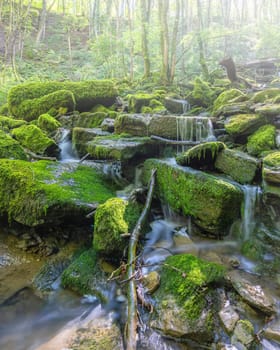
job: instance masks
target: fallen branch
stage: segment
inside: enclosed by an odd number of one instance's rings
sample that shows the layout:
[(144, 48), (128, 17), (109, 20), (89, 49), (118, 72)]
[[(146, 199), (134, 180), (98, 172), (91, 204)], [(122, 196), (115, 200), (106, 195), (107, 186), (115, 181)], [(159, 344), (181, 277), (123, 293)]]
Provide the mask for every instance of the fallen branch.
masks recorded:
[(57, 161), (57, 158), (56, 157), (52, 157), (42, 156), (34, 153), (28, 149), (24, 148), (25, 153), (29, 155), (34, 159), (45, 160), (53, 161)]
[(154, 135), (151, 135), (150, 137), (151, 139), (163, 142), (170, 144), (177, 145), (188, 145), (193, 146), (201, 143), (201, 141), (190, 141), (176, 140), (172, 140), (165, 138)]
[(127, 289), (128, 307), (127, 327), (126, 342), (126, 350), (136, 350), (137, 340), (137, 298), (136, 287), (134, 278), (130, 278), (135, 275), (135, 261), (137, 244), (140, 236), (142, 227), (144, 224), (151, 205), (152, 199), (155, 183), (155, 175), (156, 171), (157, 170), (153, 169), (151, 175), (149, 189), (146, 200), (144, 208), (130, 237), (128, 252), (128, 261), (127, 278), (129, 281)]
[(90, 153), (85, 154), (79, 161), (79, 164), (83, 162), (84, 160), (90, 156)]

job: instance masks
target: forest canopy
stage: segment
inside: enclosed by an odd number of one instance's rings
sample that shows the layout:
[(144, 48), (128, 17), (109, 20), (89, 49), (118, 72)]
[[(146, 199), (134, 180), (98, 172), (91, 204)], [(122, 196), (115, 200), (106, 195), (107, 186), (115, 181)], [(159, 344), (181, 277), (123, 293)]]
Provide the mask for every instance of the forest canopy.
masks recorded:
[(278, 58), (280, 49), (279, 45), (280, 39), (279, 22), (280, 0), (99, 0), (0, 0), (0, 69), (1, 96), (5, 95), (4, 87), (21, 81), (32, 80), (66, 79), (77, 80), (109, 78), (124, 79), (132, 81), (145, 79), (163, 84), (186, 83), (195, 76), (202, 75), (205, 80), (211, 79), (214, 75), (219, 76), (223, 70), (218, 63), (223, 57), (232, 56), (237, 64), (243, 64), (257, 59)]

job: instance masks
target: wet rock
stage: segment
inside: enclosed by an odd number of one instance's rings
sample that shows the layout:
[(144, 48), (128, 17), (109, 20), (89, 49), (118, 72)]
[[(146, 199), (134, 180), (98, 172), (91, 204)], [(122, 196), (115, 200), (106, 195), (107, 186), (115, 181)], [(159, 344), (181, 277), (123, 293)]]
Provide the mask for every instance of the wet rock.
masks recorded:
[(267, 104), (263, 106), (261, 106), (255, 109), (255, 112), (266, 117), (270, 120), (274, 120), (272, 119), (280, 114), (280, 104)]
[(133, 136), (141, 136), (143, 137), (148, 135), (148, 126), (150, 122), (151, 118), (149, 115), (139, 114), (121, 114), (116, 118), (115, 125), (115, 130), (116, 134), (127, 133)]
[(276, 307), (275, 302), (269, 292), (264, 289), (259, 283), (259, 281), (254, 281), (249, 280), (249, 276), (245, 276), (241, 275), (238, 271), (231, 271), (228, 275), (230, 281), (232, 285), (239, 295), (249, 304), (254, 307), (266, 314), (270, 315), (276, 313)]
[(165, 106), (169, 112), (176, 114), (183, 114), (187, 112), (190, 108), (190, 105), (187, 100), (181, 99), (177, 99), (169, 97), (166, 97), (164, 101)]
[(225, 329), (229, 333), (233, 332), (234, 328), (236, 324), (239, 319), (239, 315), (238, 314), (230, 304), (228, 305), (227, 305), (219, 312), (219, 316)]
[(99, 128), (87, 128), (75, 127), (74, 129), (73, 127), (72, 138), (72, 143), (77, 152), (80, 157), (84, 156), (87, 152), (87, 146), (88, 142), (93, 140), (96, 136), (105, 136), (109, 135), (109, 133), (105, 131), (103, 131)]
[(114, 131), (114, 126), (115, 120), (110, 118), (105, 118), (101, 124), (100, 126), (102, 130), (102, 131), (106, 131), (110, 133), (113, 133)]
[(241, 103), (233, 103), (225, 105), (220, 108), (215, 112), (215, 116), (226, 116), (226, 117), (237, 114), (245, 114), (249, 112), (249, 107), (248, 103), (244, 102), (239, 102)]
[(232, 337), (232, 344), (239, 343), (239, 342), (245, 346), (247, 347), (245, 349), (250, 348), (250, 346), (254, 341), (254, 328), (251, 322), (247, 320), (239, 320), (234, 330), (234, 333)]
[(270, 340), (273, 340), (280, 343), (280, 321), (279, 319), (274, 322), (271, 323), (268, 327), (264, 329), (263, 334), (264, 337)]
[(263, 170), (263, 177), (266, 182), (276, 185), (279, 185), (280, 183), (280, 168), (279, 170), (275, 170), (268, 168), (264, 167)]
[(143, 276), (143, 278), (142, 282), (146, 293), (151, 294), (159, 287), (160, 283), (160, 276), (158, 272), (156, 271), (152, 271), (147, 275)]

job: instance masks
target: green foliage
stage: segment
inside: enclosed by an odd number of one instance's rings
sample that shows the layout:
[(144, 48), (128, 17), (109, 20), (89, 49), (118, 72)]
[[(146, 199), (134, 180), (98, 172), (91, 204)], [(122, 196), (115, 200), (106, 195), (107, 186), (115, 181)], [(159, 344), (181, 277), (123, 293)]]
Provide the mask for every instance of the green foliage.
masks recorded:
[(47, 154), (53, 151), (58, 151), (57, 147), (54, 141), (47, 136), (40, 128), (35, 125), (23, 125), (19, 127), (12, 130), (12, 136), (16, 138), (22, 146), (38, 154)]
[(202, 260), (190, 254), (181, 254), (179, 255), (169, 256), (164, 263), (161, 272), (161, 284), (159, 289), (156, 293), (157, 298), (163, 298), (167, 295), (173, 295), (178, 304), (183, 307), (187, 318), (191, 320), (196, 320), (200, 315), (203, 309), (206, 305), (206, 301), (205, 296), (209, 290), (211, 284), (218, 281), (223, 278), (226, 269), (220, 265)]
[(274, 149), (276, 146), (276, 130), (275, 126), (271, 125), (265, 125), (261, 127), (258, 130), (250, 136), (248, 137), (247, 150), (249, 154), (256, 156), (260, 156), (262, 152), (268, 151)]

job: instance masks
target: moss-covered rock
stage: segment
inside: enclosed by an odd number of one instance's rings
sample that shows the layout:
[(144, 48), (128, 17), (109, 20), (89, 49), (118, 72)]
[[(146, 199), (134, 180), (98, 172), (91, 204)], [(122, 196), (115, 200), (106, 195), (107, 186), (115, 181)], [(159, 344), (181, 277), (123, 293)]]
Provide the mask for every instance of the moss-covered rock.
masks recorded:
[(248, 138), (247, 149), (248, 153), (254, 156), (260, 156), (262, 152), (269, 151), (275, 148), (276, 146), (276, 130), (275, 126), (271, 125), (265, 125), (261, 127), (251, 135)]
[[(255, 112), (265, 117), (269, 120), (270, 120), (279, 115), (280, 113), (280, 104), (267, 104), (263, 106), (261, 106), (255, 109)], [(280, 95), (279, 96), (280, 98)]]
[(226, 181), (205, 173), (189, 168), (185, 168), (177, 166), (169, 162), (150, 159), (144, 163), (144, 179), (147, 183), (152, 168), (157, 168), (157, 180), (156, 193), (162, 200), (170, 205), (172, 209), (185, 215), (191, 215), (195, 223), (204, 230), (219, 236), (225, 234), (228, 227), (240, 214), (240, 209), (243, 198), (243, 193), (239, 188)]
[(215, 168), (225, 174), (230, 176), (234, 180), (242, 184), (249, 184), (254, 182), (258, 178), (260, 171), (260, 162), (256, 159), (243, 152), (236, 150), (225, 149), (218, 154), (215, 164)]
[(12, 130), (12, 136), (16, 138), (22, 146), (30, 150), (35, 153), (40, 154), (51, 155), (51, 156), (59, 154), (59, 149), (55, 142), (44, 133), (40, 128), (35, 125), (23, 125), (20, 127)]
[(18, 142), (12, 138), (12, 137), (1, 130), (0, 131), (0, 158), (18, 159), (25, 160), (27, 159), (26, 155), (24, 151)]
[(269, 102), (269, 100), (273, 99), (279, 95), (280, 95), (280, 89), (278, 88), (271, 88), (255, 93), (253, 97), (252, 96), (252, 101), (256, 103), (260, 103)]
[(274, 152), (269, 154), (263, 158), (263, 164), (266, 166), (273, 168), (280, 168), (280, 151), (276, 151)]
[(0, 115), (9, 116), (9, 114), (8, 103), (6, 103), (0, 106)]
[(214, 116), (217, 117), (221, 116), (226, 117), (227, 117), (238, 114), (246, 114), (250, 112), (249, 104), (246, 102), (241, 102), (239, 103), (232, 103), (220, 106), (222, 107), (218, 109), (218, 110), (214, 112)]
[(52, 225), (56, 225), (62, 222), (88, 223), (85, 217), (91, 209), (92, 202), (102, 203), (109, 198), (114, 196), (114, 188), (106, 183), (103, 177), (93, 169), (75, 164), (70, 165), (44, 161), (32, 162), (33, 163), (17, 160), (0, 160), (0, 215), (8, 215), (9, 219), (28, 226), (35, 226), (45, 224)]
[(216, 141), (212, 142), (208, 142), (200, 144), (191, 148), (185, 152), (181, 153), (176, 159), (177, 163), (183, 166), (190, 166), (196, 169), (210, 169), (208, 170), (214, 169), (214, 164), (218, 153), (226, 147), (224, 143)]
[(128, 242), (120, 236), (123, 234), (127, 234), (134, 226), (140, 214), (140, 207), (120, 198), (112, 198), (107, 200), (104, 204), (99, 205), (96, 211), (95, 216), (94, 230), (93, 245), (96, 250), (102, 254), (112, 258), (120, 258), (123, 254), (124, 249)]
[(121, 114), (116, 118), (115, 125), (115, 132), (118, 134), (127, 133), (133, 136), (148, 136), (148, 126), (150, 122), (151, 118), (151, 117), (147, 115), (135, 114)]
[(75, 108), (75, 103), (74, 96), (72, 92), (67, 90), (59, 90), (38, 98), (30, 99), (26, 99), (16, 107), (14, 114), (16, 118), (25, 119), (23, 120), (31, 121), (36, 119), (42, 114), (48, 113), (54, 116), (58, 114), (64, 114), (73, 111)]
[(50, 133), (56, 130), (60, 127), (61, 127), (61, 123), (49, 114), (45, 113), (45, 114), (40, 115), (38, 119), (38, 127), (48, 133)]
[[(52, 98), (56, 97), (56, 104), (54, 104), (54, 108), (65, 107), (69, 110), (73, 109), (73, 103), (75, 102), (76, 109), (81, 112), (90, 111), (93, 106), (100, 104), (107, 106), (111, 106), (115, 101), (117, 95), (117, 91), (112, 81), (108, 80), (91, 80), (93, 81), (71, 82), (60, 82), (54, 81), (48, 82), (26, 83), (14, 87), (9, 91), (8, 98), (9, 112), (16, 117), (24, 119), (28, 116), (26, 108), (20, 108), (22, 103), (24, 107), (27, 100), (39, 99), (43, 104), (43, 100), (40, 99), (47, 95), (51, 95), (49, 97), (45, 97), (45, 102), (49, 102), (50, 106), (46, 106), (35, 118), (44, 113), (48, 112), (50, 108), (52, 108), (51, 102)], [(65, 96), (67, 96), (67, 103), (60, 105), (59, 100), (60, 90), (65, 91)], [(32, 103), (28, 101), (29, 107), (32, 107)], [(36, 103), (36, 109), (38, 109), (38, 103)], [(60, 101), (64, 101), (63, 100), (60, 96)]]
[(0, 115), (0, 129), (5, 130), (7, 131), (11, 129), (21, 127), (19, 126), (23, 125), (27, 123), (26, 121), (22, 120), (13, 119), (13, 118)]
[(188, 101), (183, 99), (178, 98), (174, 98), (170, 96), (171, 97), (166, 97), (164, 101), (165, 106), (169, 112), (176, 114), (184, 114), (190, 109), (190, 105)]
[(217, 97), (216, 93), (216, 89), (210, 86), (211, 85), (207, 82), (202, 80), (201, 78), (197, 77), (194, 82), (192, 91), (188, 94), (187, 95), (187, 99), (192, 106), (197, 106), (207, 108), (211, 106), (212, 106), (213, 102), (216, 98)]
[(213, 310), (209, 310), (209, 304), (206, 300), (212, 299), (211, 293), (212, 291), (211, 284), (220, 280), (224, 274), (224, 268), (220, 265), (213, 263), (207, 262), (189, 254), (179, 254), (181, 255), (170, 256), (166, 259), (161, 272), (161, 283), (159, 288), (155, 294), (157, 304), (156, 306), (158, 315), (152, 325), (153, 327), (158, 329), (166, 335), (183, 339), (188, 338), (201, 343), (205, 343), (213, 339)]
[(88, 128), (74, 127), (72, 133), (72, 144), (75, 149), (80, 157), (84, 156), (87, 152), (87, 150), (88, 142), (92, 141), (96, 136), (105, 136), (109, 135), (109, 133), (98, 128)]
[(96, 159), (119, 160), (127, 162), (131, 161), (132, 159), (136, 159), (139, 161), (145, 157), (153, 156), (157, 154), (158, 150), (155, 143), (147, 137), (125, 137), (121, 135), (111, 135), (113, 136), (96, 137), (93, 141), (89, 142), (87, 147), (87, 151), (91, 156), (92, 158)]
[(108, 286), (107, 277), (101, 268), (99, 260), (97, 254), (93, 249), (90, 249), (85, 251), (78, 257), (63, 271), (61, 281), (63, 287), (72, 290), (80, 295), (89, 294), (96, 296), (103, 301), (107, 301), (105, 295), (106, 297), (106, 289), (108, 293)]
[[(276, 152), (271, 153), (264, 157), (263, 160), (264, 167), (263, 168), (263, 179), (268, 183), (273, 184), (277, 186), (279, 186), (280, 182), (280, 152), (276, 150)], [(280, 193), (279, 196), (280, 198)]]
[(142, 108), (142, 107), (146, 106), (151, 107), (150, 104), (151, 101), (157, 98), (156, 97), (154, 94), (141, 93), (137, 93), (138, 94), (129, 95), (128, 98), (129, 107), (128, 105), (129, 111), (129, 112), (134, 113), (140, 113)]
[(218, 96), (214, 102), (213, 107), (213, 112), (216, 112), (228, 104), (234, 99), (241, 96), (245, 96), (245, 94), (239, 90), (237, 89), (231, 89), (223, 92)]
[(84, 112), (82, 113), (76, 118), (75, 123), (75, 127), (90, 128), (96, 128), (100, 126), (105, 118), (107, 117), (107, 113), (103, 112), (104, 111), (101, 111), (97, 112)]
[(241, 114), (230, 117), (225, 124), (225, 128), (228, 134), (232, 135), (236, 140), (244, 142), (246, 141), (247, 136), (251, 134), (257, 130), (258, 128), (266, 123), (266, 121), (264, 117), (260, 115), (254, 114)]

